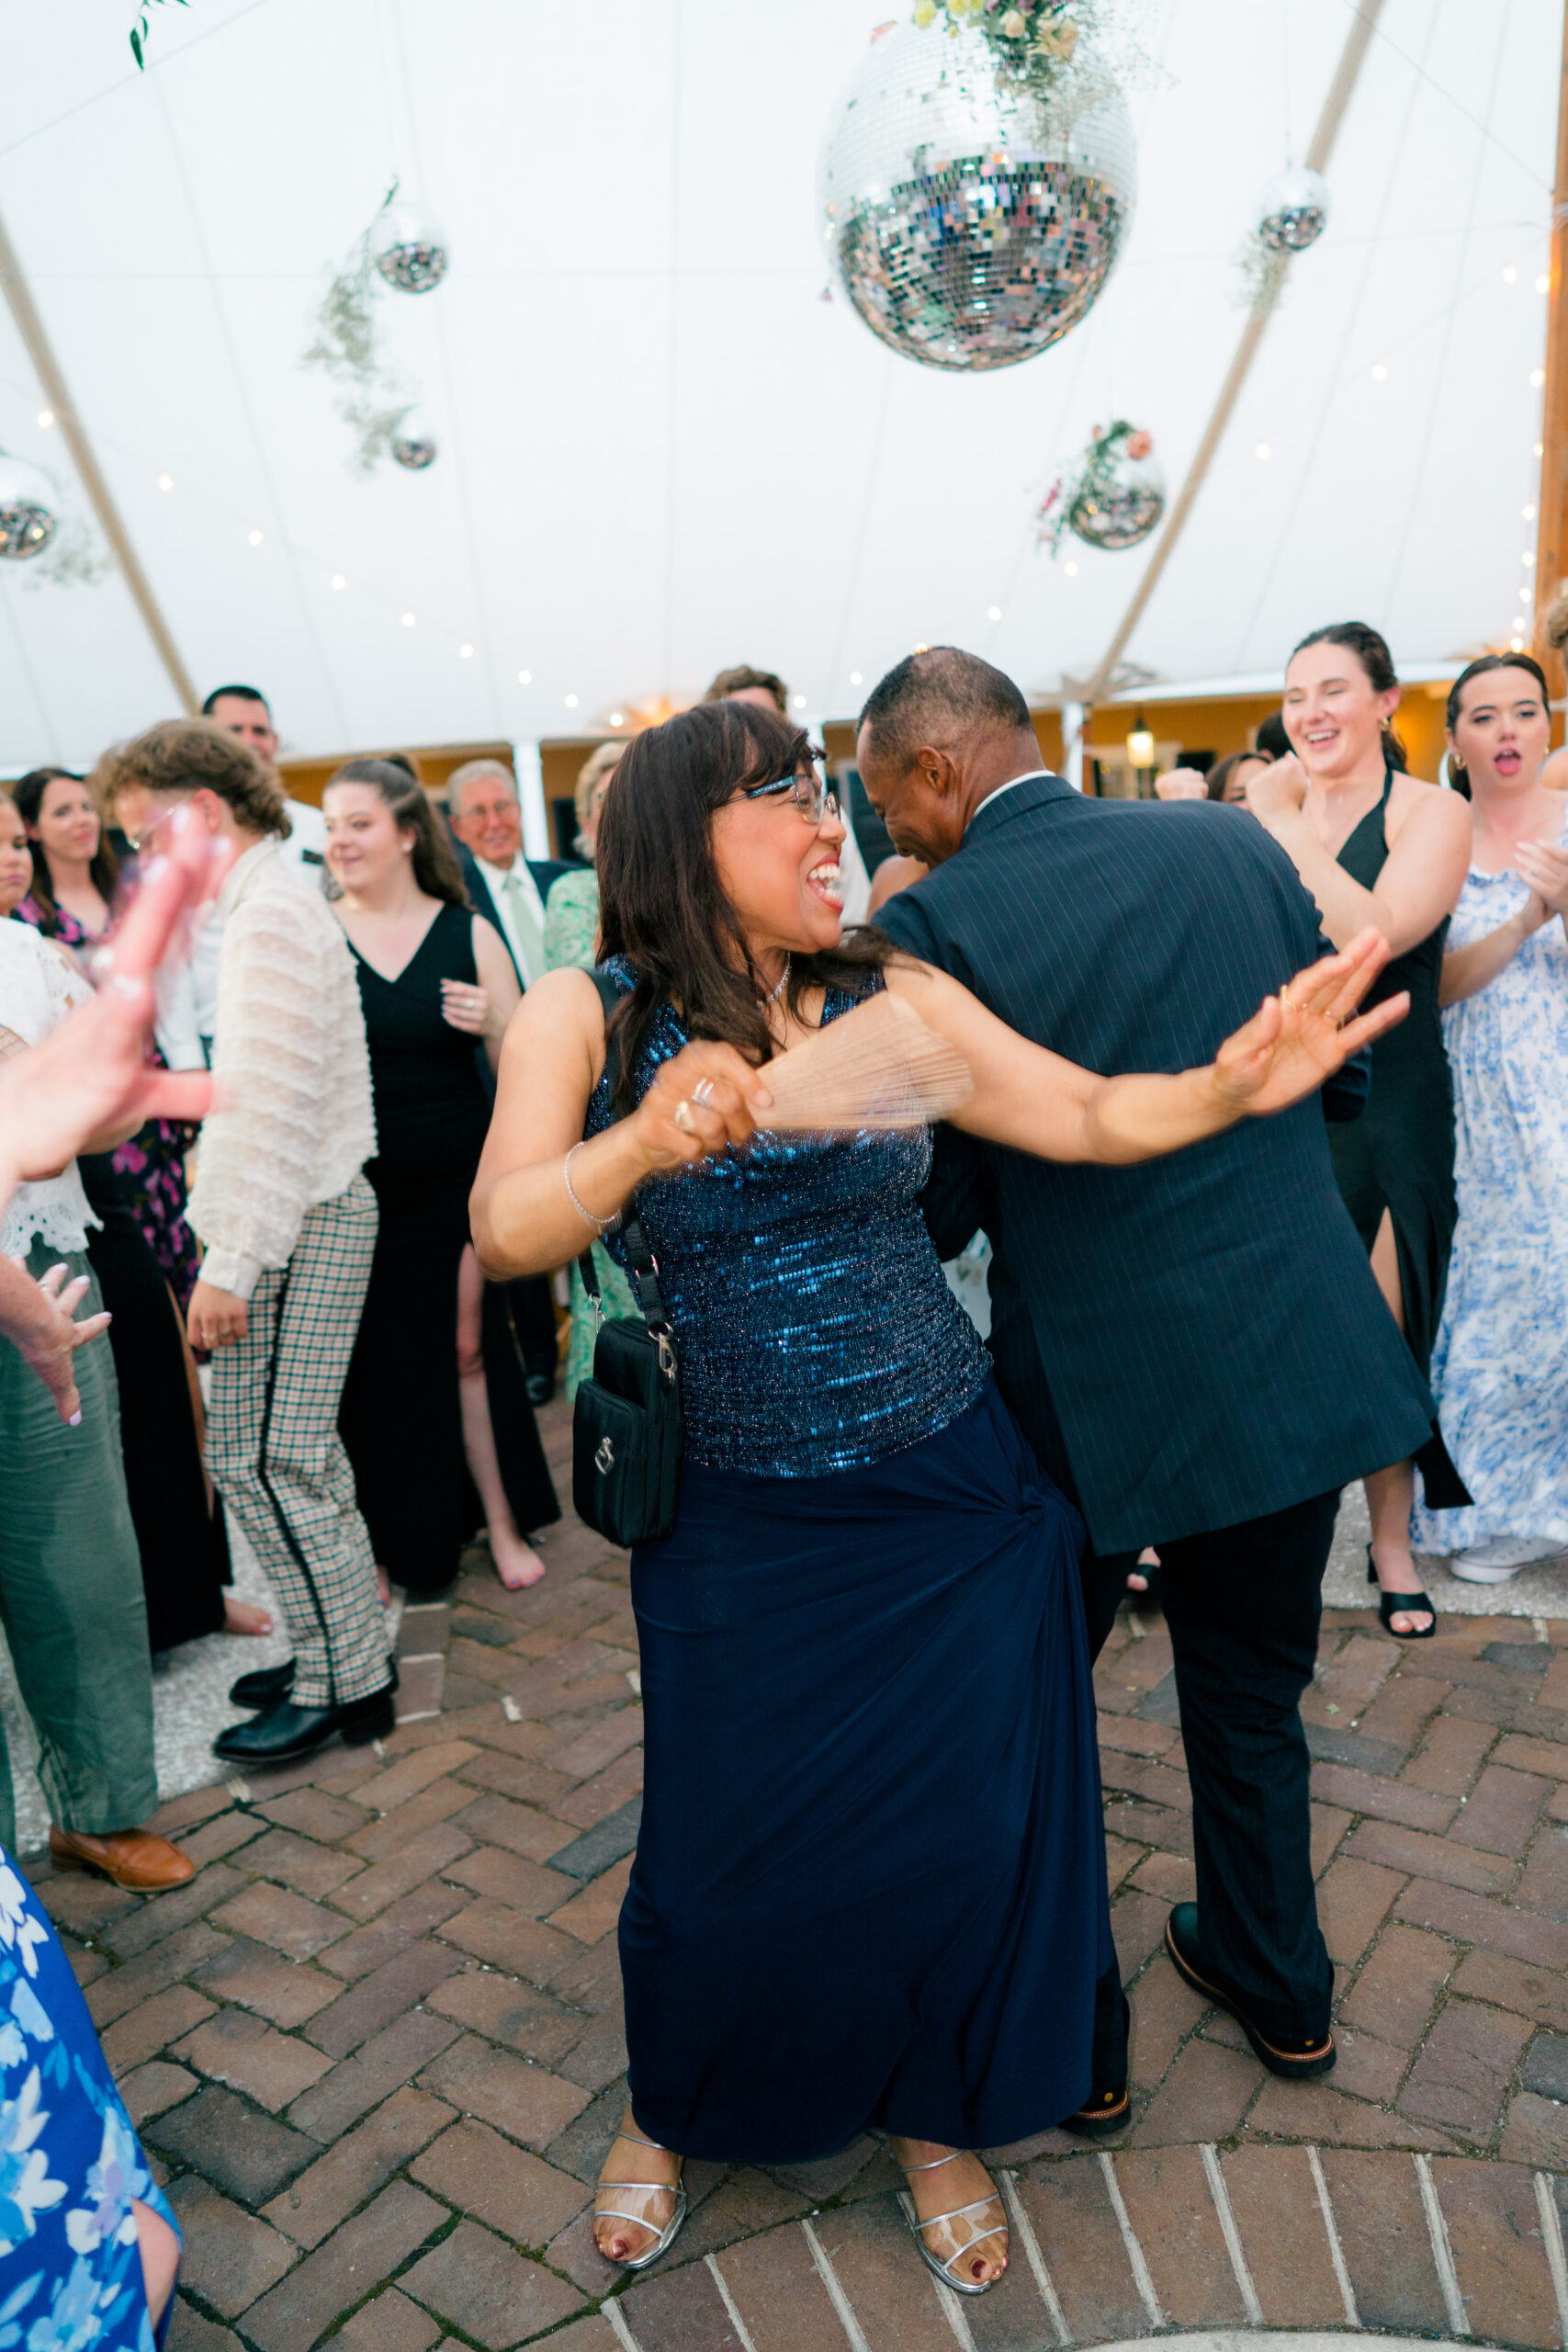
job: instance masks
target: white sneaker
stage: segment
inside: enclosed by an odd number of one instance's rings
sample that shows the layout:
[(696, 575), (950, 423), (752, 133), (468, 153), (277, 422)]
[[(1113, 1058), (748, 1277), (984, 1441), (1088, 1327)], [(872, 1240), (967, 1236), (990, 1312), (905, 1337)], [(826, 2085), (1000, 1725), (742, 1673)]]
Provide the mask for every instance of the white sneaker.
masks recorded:
[(1448, 1563), (1450, 1574), (1462, 1580), (1494, 1585), (1508, 1580), (1524, 1566), (1556, 1556), (1567, 1548), (1559, 1540), (1533, 1537), (1501, 1537), (1474, 1545), (1451, 1556)]

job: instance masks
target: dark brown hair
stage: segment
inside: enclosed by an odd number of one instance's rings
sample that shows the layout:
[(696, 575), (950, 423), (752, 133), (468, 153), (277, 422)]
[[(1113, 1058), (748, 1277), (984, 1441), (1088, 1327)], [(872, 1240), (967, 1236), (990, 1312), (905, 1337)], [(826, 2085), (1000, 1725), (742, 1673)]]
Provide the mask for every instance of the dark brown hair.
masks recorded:
[(185, 718), (162, 722), (140, 736), (111, 748), (98, 763), (94, 775), (110, 800), (127, 785), (138, 785), (155, 794), (191, 793), (207, 788), (229, 807), (240, 823), (250, 831), (288, 839), (291, 828), (282, 787), (275, 773), (239, 738), (210, 719)]
[(427, 895), (463, 908), (470, 905), (450, 835), (409, 763), (399, 754), (385, 758), (365, 758), (348, 761), (327, 780), (326, 792), (340, 784), (358, 783), (374, 787), (400, 828), (413, 831), (412, 873), (418, 887)]
[(1212, 801), (1223, 801), (1225, 797), (1225, 787), (1241, 764), (1250, 762), (1272, 764), (1268, 752), (1257, 750), (1243, 750), (1222, 758), (1208, 771), (1206, 778), (1207, 797)]
[(753, 668), (749, 665), (739, 665), (722, 671), (715, 677), (703, 696), (704, 703), (712, 703), (749, 690), (763, 690), (770, 695), (781, 715), (787, 711), (787, 690), (784, 681), (775, 673)]
[[(604, 959), (624, 956), (636, 974), (636, 987), (612, 1021), (621, 1046), (616, 1102), (630, 1105), (637, 1063), (660, 1004), (674, 1002), (689, 1036), (728, 1042), (758, 1064), (775, 1051), (766, 1019), (769, 993), (746, 947), (739, 918), (720, 882), (712, 847), (712, 816), (739, 791), (783, 780), (804, 769), (812, 757), (807, 734), (761, 707), (719, 701), (696, 707), (632, 738), (613, 774), (596, 837)], [(791, 958), (785, 1002), (798, 1020), (804, 995), (818, 987), (863, 995), (896, 951), (875, 933), (859, 932), (831, 949)]]
[[(30, 834), (36, 827), (49, 784), (57, 780), (83, 783), (86, 780), (77, 773), (56, 766), (45, 766), (28, 772), (12, 786), (6, 797), (11, 798)], [(31, 841), (33, 876), (29, 895), (42, 914), (41, 931), (52, 937), (59, 927), (59, 911), (46, 854), (39, 840)], [(118, 864), (107, 841), (107, 831), (100, 813), (98, 846), (89, 866), (89, 878), (107, 906), (110, 903), (118, 880)]]
[[(1507, 669), (1522, 670), (1533, 677), (1540, 687), (1542, 705), (1550, 719), (1551, 705), (1549, 685), (1542, 668), (1529, 654), (1511, 653), (1481, 657), (1470, 664), (1455, 681), (1449, 694), (1446, 711), (1446, 724), (1450, 735), (1462, 715), (1462, 697), (1465, 685), (1477, 677)], [(1472, 797), (1467, 769), (1450, 749), (1449, 755), (1450, 781), (1466, 799)]]
[[(1352, 652), (1376, 694), (1398, 690), (1400, 684), (1385, 639), (1375, 629), (1361, 621), (1326, 626), (1307, 635), (1292, 650), (1291, 662), (1303, 650), (1318, 644), (1330, 644)], [(1408, 759), (1403, 741), (1390, 721), (1383, 722), (1382, 730), (1384, 752), (1388, 764), (1401, 773), (1408, 773)]]

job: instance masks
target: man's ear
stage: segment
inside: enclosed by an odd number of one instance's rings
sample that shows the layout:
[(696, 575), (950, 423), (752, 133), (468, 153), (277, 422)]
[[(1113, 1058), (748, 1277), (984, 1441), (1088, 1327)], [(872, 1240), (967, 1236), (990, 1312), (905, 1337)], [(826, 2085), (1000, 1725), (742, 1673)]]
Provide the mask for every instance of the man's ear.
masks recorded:
[(917, 751), (916, 759), (927, 785), (941, 798), (947, 799), (958, 789), (958, 774), (956, 765), (947, 752), (926, 745)]

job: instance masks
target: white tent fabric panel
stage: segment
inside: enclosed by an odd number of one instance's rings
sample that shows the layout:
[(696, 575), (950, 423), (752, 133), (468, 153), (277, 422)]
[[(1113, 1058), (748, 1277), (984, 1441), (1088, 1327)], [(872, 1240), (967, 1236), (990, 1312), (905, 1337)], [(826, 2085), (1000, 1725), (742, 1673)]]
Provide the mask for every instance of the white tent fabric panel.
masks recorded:
[[(153, 9), (148, 73), (130, 64), (124, 0), (11, 12), (0, 203), (42, 319), (185, 664), (202, 688), (237, 675), (269, 690), (291, 749), (581, 733), (615, 708), (690, 695), (726, 661), (779, 667), (817, 713), (850, 715), (862, 689), (919, 639), (974, 645), (1043, 695), (1096, 667), (1147, 557), (1076, 549), (1077, 577), (1033, 549), (1032, 507), (1095, 424), (1122, 413), (1153, 429), (1173, 488), (1196, 447), (1243, 323), (1235, 256), (1267, 182), (1308, 140), (1351, 21), (1349, 0), (1146, 0), (1145, 37), (1164, 72), (1134, 97), (1142, 193), (1127, 255), (1086, 325), (1033, 363), (985, 377), (942, 376), (885, 352), (827, 281), (813, 193), (819, 138), (880, 11), (834, 0), (202, 0)], [(1354, 611), (1385, 628), (1402, 661), (1434, 666), (1508, 637), (1531, 546), (1545, 305), (1562, 0), (1387, 0), (1332, 164), (1329, 232), (1299, 263), (1182, 543), (1127, 651), (1137, 669), (1171, 683), (1272, 669), (1303, 628)], [(79, 761), (175, 704), (124, 585), (30, 587), (11, 564), (0, 578), (0, 765)], [(441, 445), (428, 472), (358, 474), (327, 381), (299, 365), (317, 301), (396, 174), (430, 203), (450, 236), (452, 272), (433, 296), (381, 298), (378, 314)], [(51, 467), (74, 514), (86, 509), (11, 320), (0, 315), (0, 444)]]

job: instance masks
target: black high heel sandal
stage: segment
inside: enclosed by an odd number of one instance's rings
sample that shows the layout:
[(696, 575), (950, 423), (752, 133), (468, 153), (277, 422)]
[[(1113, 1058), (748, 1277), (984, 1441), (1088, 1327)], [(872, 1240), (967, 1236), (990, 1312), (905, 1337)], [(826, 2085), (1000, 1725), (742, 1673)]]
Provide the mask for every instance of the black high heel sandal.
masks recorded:
[[(1381, 1620), (1384, 1630), (1396, 1641), (1409, 1641), (1432, 1638), (1437, 1631), (1437, 1612), (1428, 1596), (1422, 1590), (1411, 1593), (1387, 1592), (1379, 1588)], [(1396, 1633), (1390, 1621), (1394, 1613), (1414, 1613), (1427, 1612), (1432, 1622), (1424, 1628)], [(1369, 1585), (1379, 1586), (1371, 1542), (1367, 1550)]]

